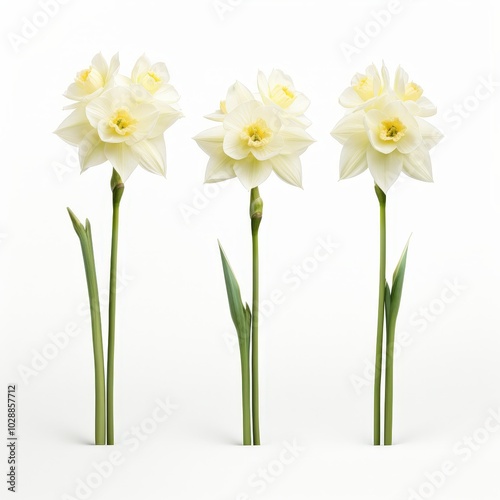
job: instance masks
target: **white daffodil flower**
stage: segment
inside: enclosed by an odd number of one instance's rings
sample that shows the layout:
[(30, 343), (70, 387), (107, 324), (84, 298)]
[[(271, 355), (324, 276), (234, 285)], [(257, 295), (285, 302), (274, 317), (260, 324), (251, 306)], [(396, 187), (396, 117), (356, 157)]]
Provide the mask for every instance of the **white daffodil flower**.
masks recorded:
[(400, 101), (381, 98), (372, 102), (368, 110), (361, 109), (345, 116), (332, 131), (332, 136), (343, 145), (340, 161), (340, 178), (344, 179), (359, 175), (368, 168), (377, 185), (386, 193), (402, 172), (413, 178), (432, 183), (432, 168), (429, 151), (434, 146), (443, 138), (440, 131), (420, 117), (412, 115), (409, 109)]
[(389, 74), (384, 64), (382, 67), (382, 78), (374, 64), (373, 64), (366, 68), (366, 74), (356, 73), (351, 82), (351, 86), (345, 89), (342, 93), (339, 99), (339, 103), (346, 108), (358, 108), (367, 105), (374, 99), (382, 95), (389, 87)]
[(194, 138), (198, 144), (210, 157), (206, 172), (205, 182), (217, 182), (237, 176), (246, 189), (251, 189), (258, 186), (267, 179), (273, 170), (286, 183), (302, 187), (302, 173), (300, 156), (314, 140), (302, 127), (284, 126), (277, 110), (271, 106), (266, 106), (253, 98), (233, 107), (234, 102), (238, 99), (238, 95), (231, 95), (235, 100), (231, 99), (226, 101), (228, 113), (224, 118), (222, 125), (202, 132)]
[(423, 89), (417, 84), (409, 80), (409, 76), (404, 69), (399, 66), (396, 72), (394, 84), (394, 90), (398, 98), (404, 102), (407, 106), (411, 108), (414, 115), (428, 117), (436, 114), (437, 110), (435, 105), (423, 95)]
[(289, 121), (296, 125), (308, 127), (311, 123), (304, 115), (310, 104), (310, 100), (303, 94), (295, 89), (292, 79), (282, 71), (278, 69), (273, 69), (268, 79), (261, 70), (258, 74), (258, 87), (262, 100), (264, 104), (276, 107), (280, 112), (282, 119), (285, 123)]
[(119, 55), (115, 54), (112, 58), (109, 65), (100, 52), (93, 59), (89, 67), (78, 72), (73, 83), (70, 84), (64, 95), (68, 98), (78, 102), (64, 108), (69, 109), (76, 107), (82, 103), (87, 103), (91, 100), (99, 95), (113, 84), (113, 80), (117, 73), (119, 68)]
[(220, 106), (219, 110), (205, 116), (205, 118), (218, 122), (223, 122), (224, 119), (228, 112), (232, 111), (239, 105), (245, 102), (255, 100), (255, 97), (247, 87), (237, 80), (228, 90), (226, 95), (226, 99), (220, 101)]
[(165, 63), (159, 62), (152, 64), (146, 55), (142, 55), (135, 64), (131, 74), (131, 83), (139, 85), (143, 88), (157, 100), (170, 104), (176, 103), (179, 99), (179, 94), (169, 82), (170, 76)]

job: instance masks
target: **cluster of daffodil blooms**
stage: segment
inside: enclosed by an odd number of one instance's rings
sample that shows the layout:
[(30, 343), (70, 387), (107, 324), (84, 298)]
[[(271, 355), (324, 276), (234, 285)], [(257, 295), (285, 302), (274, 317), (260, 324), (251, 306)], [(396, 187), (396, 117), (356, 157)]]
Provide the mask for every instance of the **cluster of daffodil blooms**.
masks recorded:
[(348, 109), (346, 114), (333, 129), (332, 134), (343, 146), (340, 161), (340, 179), (356, 176), (368, 168), (375, 181), (375, 190), (380, 206), (380, 262), (378, 315), (376, 349), (374, 402), (374, 444), (380, 444), (381, 422), (381, 386), (383, 357), (384, 329), (385, 324), (386, 344), (384, 425), (384, 444), (392, 445), (393, 385), (393, 370), (395, 329), (401, 298), (408, 247), (407, 243), (393, 275), (392, 289), (386, 281), (386, 194), (402, 172), (415, 179), (428, 182), (433, 180), (429, 150), (442, 139), (442, 133), (424, 118), (436, 114), (436, 108), (423, 94), (423, 88), (409, 80), (408, 74), (399, 66), (396, 72), (394, 82), (391, 87), (388, 70), (383, 64), (381, 73), (372, 65), (366, 69), (366, 74), (356, 74), (348, 88), (340, 95), (340, 104)]
[(258, 186), (266, 180), (272, 172), (287, 183), (302, 187), (302, 170), (300, 156), (314, 141), (305, 129), (311, 124), (304, 115), (310, 103), (308, 98), (295, 89), (292, 79), (281, 71), (274, 69), (267, 79), (263, 72), (258, 73), (257, 81), (259, 93), (255, 95), (238, 81), (228, 89), (225, 100), (221, 101), (219, 110), (206, 117), (211, 120), (222, 123), (199, 134), (194, 138), (198, 144), (209, 156), (205, 178), (205, 182), (216, 182), (237, 177), (250, 192), (250, 224), (252, 239), (252, 270), (253, 278), (252, 309), (242, 302), (239, 286), (222, 248), (220, 248), (231, 314), (238, 334), (241, 362), (242, 384), (243, 432), (243, 445), (260, 445), (258, 336), (259, 276), (258, 231), (262, 219), (263, 205)]
[[(73, 213), (69, 212), (82, 246), (90, 300), (94, 351), (96, 394), (96, 444), (113, 443), (113, 396), (118, 216), (124, 182), (138, 165), (153, 173), (165, 175), (165, 143), (162, 133), (182, 115), (175, 104), (180, 97), (169, 83), (169, 75), (164, 63), (151, 64), (145, 56), (139, 58), (129, 78), (118, 74), (118, 55), (113, 56), (109, 65), (99, 53), (94, 58), (90, 67), (80, 72), (64, 94), (75, 103), (66, 108), (73, 110), (55, 132), (65, 141), (78, 147), (82, 171), (109, 160), (112, 166), (113, 220), (110, 285), (107, 388), (104, 383), (104, 364), (97, 283), (89, 221), (83, 226)], [(258, 188), (273, 172), (286, 183), (302, 188), (302, 171), (301, 156), (314, 141), (306, 130), (311, 123), (304, 115), (310, 104), (309, 98), (295, 88), (291, 77), (276, 69), (268, 76), (258, 72), (256, 93), (239, 82), (232, 84), (217, 111), (205, 116), (218, 124), (193, 138), (209, 158), (204, 182), (218, 182), (237, 177), (250, 194), (250, 223), (252, 250), (252, 307), (242, 301), (239, 284), (223, 250), (219, 243), (230, 311), (238, 336), (241, 360), (243, 439), (245, 445), (260, 445), (258, 356), (259, 274), (258, 232), (262, 219), (264, 205)], [(381, 410), (381, 389), (384, 337), (386, 342), (384, 430), (384, 444), (392, 444), (393, 365), (395, 329), (402, 293), (408, 243), (394, 272), (391, 287), (386, 281), (386, 194), (401, 173), (422, 181), (433, 181), (429, 150), (441, 140), (442, 134), (424, 118), (436, 114), (436, 108), (423, 94), (422, 88), (410, 80), (407, 73), (399, 66), (392, 87), (387, 69), (384, 64), (380, 72), (371, 64), (364, 74), (355, 74), (351, 85), (340, 95), (340, 104), (348, 110), (331, 133), (343, 146), (340, 158), (340, 179), (350, 178), (368, 169), (375, 180), (375, 190), (380, 206), (380, 270), (374, 403), (374, 444), (380, 444)], [(106, 392), (107, 408), (103, 405)], [(104, 424), (107, 411), (107, 430)]]
[(113, 218), (110, 272), (107, 379), (105, 384), (105, 375), (99, 298), (90, 223), (81, 224), (72, 211), (68, 210), (82, 248), (90, 302), (93, 339), (95, 380), (95, 444), (114, 444), (114, 357), (116, 301), (116, 280), (119, 210), (125, 182), (138, 165), (153, 173), (166, 175), (166, 154), (163, 133), (183, 114), (174, 106), (180, 97), (169, 82), (169, 74), (163, 62), (152, 64), (144, 54), (138, 59), (129, 77), (118, 74), (119, 58), (117, 53), (108, 64), (100, 53), (92, 59), (91, 65), (77, 74), (75, 79), (64, 95), (75, 103), (64, 108), (72, 110), (71, 114), (63, 121), (55, 133), (66, 142), (78, 147), (80, 164), (82, 172), (93, 166), (109, 161), (112, 166), (111, 185), (113, 205)]

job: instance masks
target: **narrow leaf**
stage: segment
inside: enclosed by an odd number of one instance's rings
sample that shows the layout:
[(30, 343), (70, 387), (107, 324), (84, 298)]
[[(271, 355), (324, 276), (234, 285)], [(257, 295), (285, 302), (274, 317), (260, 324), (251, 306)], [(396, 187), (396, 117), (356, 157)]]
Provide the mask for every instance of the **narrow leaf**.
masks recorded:
[(251, 315), (248, 304), (244, 305), (242, 301), (239, 285), (232, 269), (228, 261), (220, 242), (218, 242), (220, 251), (229, 305), (231, 316), (239, 337), (240, 341), (246, 345), (249, 340)]
[(393, 276), (393, 280), (391, 296), (390, 309), (390, 318), (391, 322), (395, 325), (401, 301), (405, 272), (406, 266), (407, 254), (410, 240), (411, 236), (410, 236), (403, 251), (400, 259), (395, 269)]

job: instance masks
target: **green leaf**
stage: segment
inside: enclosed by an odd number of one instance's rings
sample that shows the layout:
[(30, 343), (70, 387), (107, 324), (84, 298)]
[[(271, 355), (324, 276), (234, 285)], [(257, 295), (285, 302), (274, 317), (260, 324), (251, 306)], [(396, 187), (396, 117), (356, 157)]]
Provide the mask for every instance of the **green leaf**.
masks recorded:
[(391, 294), (389, 286), (386, 280), (385, 287), (385, 291), (384, 300), (385, 308), (386, 324), (388, 324), (390, 316), (390, 312), (391, 308), (390, 309), (391, 301)]
[(223, 249), (219, 241), (218, 243), (220, 251), (230, 310), (231, 316), (237, 332), (240, 343), (247, 347), (249, 346), (250, 338), (251, 312), (248, 304), (242, 303), (240, 288), (236, 278)]
[(396, 267), (393, 275), (393, 279), (391, 295), (390, 302), (390, 322), (395, 325), (400, 306), (401, 300), (406, 266), (407, 254), (410, 240), (411, 236), (410, 236), (403, 251), (400, 259)]

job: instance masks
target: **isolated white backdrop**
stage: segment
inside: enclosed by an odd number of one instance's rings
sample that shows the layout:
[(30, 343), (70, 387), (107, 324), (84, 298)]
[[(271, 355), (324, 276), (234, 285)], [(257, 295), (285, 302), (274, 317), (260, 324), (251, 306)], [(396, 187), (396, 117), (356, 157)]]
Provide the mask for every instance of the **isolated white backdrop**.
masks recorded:
[[(2, 87), (0, 214), (1, 357), (3, 386), (17, 382), (19, 402), (19, 457), (18, 498), (46, 500), (69, 498), (282, 499), (403, 500), (421, 498), (464, 500), (500, 499), (498, 472), (500, 432), (483, 430), (490, 413), (500, 407), (499, 251), (499, 100), (500, 12), (494, 1), (379, 1), (201, 0), (181, 2), (69, 0), (44, 18), (40, 0), (3, 3), (1, 20)], [(76, 73), (100, 50), (108, 60), (118, 50), (126, 73), (142, 53), (166, 62), (186, 117), (167, 131), (168, 180), (137, 170), (128, 181), (122, 203), (119, 256), (120, 284), (116, 357), (116, 422), (118, 465), (95, 472), (95, 465), (117, 458), (109, 447), (94, 447), (92, 351), (83, 265), (78, 241), (66, 212), (66, 206), (92, 221), (99, 282), (105, 311), (111, 217), (108, 164), (79, 175), (74, 152), (51, 133), (65, 116), (63, 92)], [(202, 184), (207, 157), (190, 138), (211, 124), (202, 116), (216, 109), (228, 86), (238, 79), (254, 90), (258, 68), (268, 73), (275, 67), (283, 69), (312, 101), (308, 114), (316, 142), (303, 157), (304, 191), (271, 178), (260, 188), (266, 206), (261, 231), (262, 300), (268, 311), (261, 327), (262, 447), (241, 447), (239, 356), (228, 309), (216, 239), (221, 239), (248, 301), (251, 293), (248, 194), (237, 180), (209, 189)], [(388, 266), (391, 271), (409, 234), (413, 232), (398, 331), (405, 344), (396, 362), (394, 447), (371, 447), (372, 385), (369, 373), (374, 354), (378, 261), (378, 208), (369, 174), (338, 183), (339, 145), (328, 134), (343, 112), (336, 100), (355, 72), (384, 59), (392, 74), (401, 63), (439, 109), (432, 121), (447, 137), (432, 153), (436, 183), (427, 185), (403, 177), (388, 193)], [(165, 422), (154, 423), (159, 400), (179, 406)], [(319, 263), (311, 259), (320, 240), (333, 242), (331, 254)], [(45, 25), (18, 39), (27, 21)], [(130, 439), (135, 427), (142, 427), (140, 442)], [(273, 290), (282, 292), (281, 304), (272, 304)], [(54, 338), (68, 338), (64, 347), (54, 349)], [(446, 461), (453, 474), (436, 473)], [(294, 454), (283, 452), (286, 443), (298, 447)], [(21, 377), (23, 367), (34, 369), (37, 374)], [(349, 58), (345, 53), (348, 43), (357, 49)], [(290, 275), (299, 271), (304, 277), (291, 282)], [(7, 428), (3, 409), (0, 425)]]

